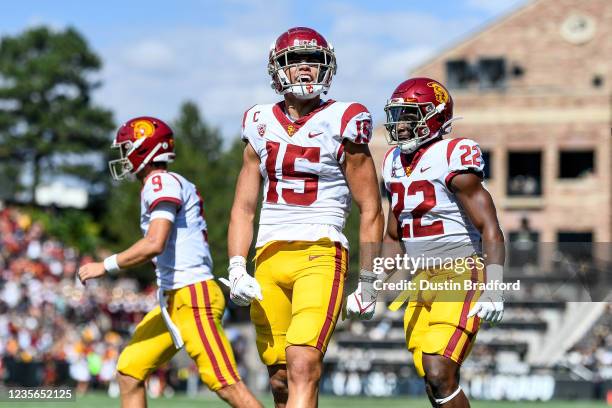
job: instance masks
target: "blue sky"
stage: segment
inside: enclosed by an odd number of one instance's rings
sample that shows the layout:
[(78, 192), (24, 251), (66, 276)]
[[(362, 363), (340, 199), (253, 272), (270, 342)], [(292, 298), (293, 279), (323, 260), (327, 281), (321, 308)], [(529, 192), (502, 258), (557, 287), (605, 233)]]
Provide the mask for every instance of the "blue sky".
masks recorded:
[(274, 102), (279, 98), (270, 87), (266, 68), (269, 45), (283, 31), (292, 26), (304, 25), (317, 29), (335, 46), (338, 62), (338, 73), (333, 81), (329, 97), (339, 100), (356, 100), (365, 104), (373, 112), (375, 122), (380, 123), (385, 100), (397, 84), (408, 77), (409, 69), (528, 0), (509, 0), (381, 1), (313, 0), (303, 2), (274, 0), (261, 1), (251, 0), (116, 1), (108, 0), (103, 2), (25, 0), (11, 3), (11, 8), (2, 11), (0, 35), (14, 35), (29, 27), (44, 24), (60, 29), (70, 24), (80, 31), (103, 60), (104, 66), (100, 76), (104, 86), (95, 95), (95, 102), (113, 110), (117, 124), (137, 115), (148, 114), (170, 121), (176, 117), (180, 103), (188, 98), (199, 105), (207, 121), (220, 129), (227, 139), (237, 136), (243, 111), (256, 103)]

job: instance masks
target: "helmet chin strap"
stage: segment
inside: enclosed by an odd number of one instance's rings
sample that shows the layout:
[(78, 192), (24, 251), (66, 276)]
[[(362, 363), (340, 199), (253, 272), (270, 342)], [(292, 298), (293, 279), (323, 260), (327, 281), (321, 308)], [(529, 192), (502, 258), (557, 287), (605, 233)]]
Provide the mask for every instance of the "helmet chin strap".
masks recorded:
[(148, 154), (140, 165), (133, 173), (136, 174), (142, 170), (151, 160), (160, 149), (161, 149), (162, 145), (161, 143), (158, 143), (152, 151)]
[(448, 133), (450, 132), (452, 123), (455, 121), (463, 119), (463, 117), (457, 116), (459, 117), (454, 117), (445, 122), (441, 127), (440, 130), (444, 132), (444, 134)]
[(403, 143), (399, 144), (401, 152), (407, 154), (413, 153), (419, 146), (416, 139), (412, 139), (408, 141)]
[(303, 94), (295, 93), (291, 92), (291, 89), (288, 90), (290, 91), (286, 93), (291, 93), (294, 97), (300, 100), (310, 100), (320, 96), (321, 92), (317, 92), (308, 94)]

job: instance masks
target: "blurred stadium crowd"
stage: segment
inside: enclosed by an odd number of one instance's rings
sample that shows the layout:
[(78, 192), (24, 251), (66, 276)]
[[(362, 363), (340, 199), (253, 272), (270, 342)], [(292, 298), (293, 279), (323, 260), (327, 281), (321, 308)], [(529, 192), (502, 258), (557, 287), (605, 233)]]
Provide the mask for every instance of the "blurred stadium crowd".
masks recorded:
[[(156, 306), (155, 287), (151, 286), (141, 289), (136, 280), (124, 278), (113, 281), (108, 280), (90, 281), (85, 288), (74, 276), (79, 263), (91, 261), (91, 256), (81, 254), (46, 234), (41, 224), (32, 220), (30, 216), (16, 208), (7, 207), (0, 210), (0, 380), (6, 385), (37, 386), (41, 385), (76, 384), (78, 392), (83, 393), (90, 388), (116, 388), (113, 383), (117, 357), (132, 330), (147, 312)], [(191, 360), (179, 358), (170, 369), (164, 367), (152, 380), (158, 390), (180, 387), (196, 392), (198, 387), (198, 373)], [(239, 332), (229, 330), (228, 335), (235, 349), (243, 347), (245, 342)], [(238, 357), (239, 370), (245, 371)], [(169, 380), (173, 387), (163, 387)]]
[[(16, 384), (25, 386), (75, 384), (78, 392), (83, 393), (92, 388), (109, 389), (111, 394), (117, 391), (114, 378), (117, 356), (134, 327), (156, 304), (154, 285), (142, 288), (136, 280), (127, 278), (112, 280), (89, 281), (85, 288), (74, 276), (79, 264), (90, 260), (90, 256), (82, 254), (47, 234), (41, 224), (33, 220), (26, 212), (14, 207), (7, 207), (0, 209), (0, 378), (4, 385)], [(411, 357), (405, 347), (401, 312), (385, 311), (369, 322), (344, 322), (340, 324), (334, 337), (327, 357), (323, 392), (344, 395), (358, 394), (385, 395), (421, 393), (421, 382), (412, 368)], [(544, 372), (526, 363), (529, 339), (563, 317), (566, 306), (560, 302), (545, 305), (510, 303), (503, 325), (483, 331), (464, 370), (464, 379), (473, 385), (491, 380), (490, 375), (506, 375), (523, 376)], [(596, 382), (612, 380), (612, 306), (608, 305), (606, 310), (592, 327), (564, 357), (556, 370), (545, 371), (550, 378), (557, 376), (560, 368)], [(179, 357), (151, 378), (149, 387), (152, 394), (182, 390), (195, 395), (200, 388), (197, 372), (191, 360)], [(241, 373), (246, 378), (248, 374), (245, 359), (252, 344), (234, 324), (226, 330), (235, 351)]]

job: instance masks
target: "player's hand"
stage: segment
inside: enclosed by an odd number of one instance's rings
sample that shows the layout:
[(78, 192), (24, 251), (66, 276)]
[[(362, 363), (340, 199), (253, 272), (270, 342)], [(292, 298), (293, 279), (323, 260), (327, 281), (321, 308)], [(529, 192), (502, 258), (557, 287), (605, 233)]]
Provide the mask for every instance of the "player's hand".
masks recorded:
[[(369, 320), (375, 315), (376, 301), (376, 297), (372, 300), (370, 295), (364, 295), (362, 284), (360, 281), (356, 290), (348, 296), (346, 304), (346, 317), (351, 318), (356, 317), (362, 320)], [(369, 302), (364, 298), (370, 298)]]
[(263, 300), (260, 286), (256, 279), (249, 275), (246, 269), (246, 260), (240, 256), (235, 256), (230, 259), (230, 263), (228, 269), (229, 280), (224, 278), (218, 279), (230, 289), (230, 298), (236, 305), (243, 306), (248, 306), (254, 299)]
[(376, 305), (376, 300), (378, 292), (374, 289), (374, 282), (378, 279), (377, 275), (372, 272), (361, 269), (359, 277), (359, 282), (356, 290), (348, 296), (346, 306), (346, 314), (348, 318), (357, 317), (362, 320), (369, 320), (374, 316)]
[(504, 309), (504, 300), (502, 291), (492, 291), (484, 290), (479, 299), (468, 314), (468, 318), (476, 315), (485, 321), (496, 324), (502, 321)]
[(80, 267), (78, 272), (78, 276), (81, 282), (84, 283), (90, 279), (98, 278), (104, 275), (106, 271), (102, 262), (96, 262), (92, 263), (88, 263)]

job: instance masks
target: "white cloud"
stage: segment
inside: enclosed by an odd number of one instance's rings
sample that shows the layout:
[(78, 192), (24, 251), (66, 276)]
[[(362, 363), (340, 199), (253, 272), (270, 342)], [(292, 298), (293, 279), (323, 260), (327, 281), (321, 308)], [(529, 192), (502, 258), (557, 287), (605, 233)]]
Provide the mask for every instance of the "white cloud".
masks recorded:
[[(117, 121), (124, 121), (135, 115), (146, 114), (157, 115), (167, 120), (175, 119), (180, 102), (190, 99), (198, 103), (206, 119), (221, 129), (227, 139), (237, 135), (244, 110), (256, 103), (268, 103), (280, 99), (270, 87), (266, 68), (269, 45), (274, 38), (288, 27), (289, 16), (291, 12), (285, 3), (278, 1), (262, 3), (249, 0), (236, 2), (232, 3), (240, 5), (241, 12), (228, 18), (226, 22), (214, 26), (176, 27), (145, 34), (136, 38), (128, 38), (101, 51), (106, 64), (103, 71), (103, 87), (96, 96), (99, 102), (114, 109)], [(331, 21), (324, 33), (336, 47), (339, 66), (338, 75), (334, 79), (329, 97), (340, 100), (357, 100), (368, 106), (375, 116), (375, 120), (381, 120), (384, 103), (396, 85), (407, 77), (409, 69), (420, 63), (450, 41), (474, 27), (478, 22), (472, 17), (449, 20), (444, 20), (434, 14), (405, 12), (365, 11), (347, 3), (331, 2), (326, 5)]]
[(126, 67), (131, 70), (141, 70), (145, 72), (157, 72), (166, 74), (174, 71), (177, 67), (177, 57), (171, 47), (161, 41), (151, 40), (146, 40), (136, 44), (123, 52), (121, 56)]

